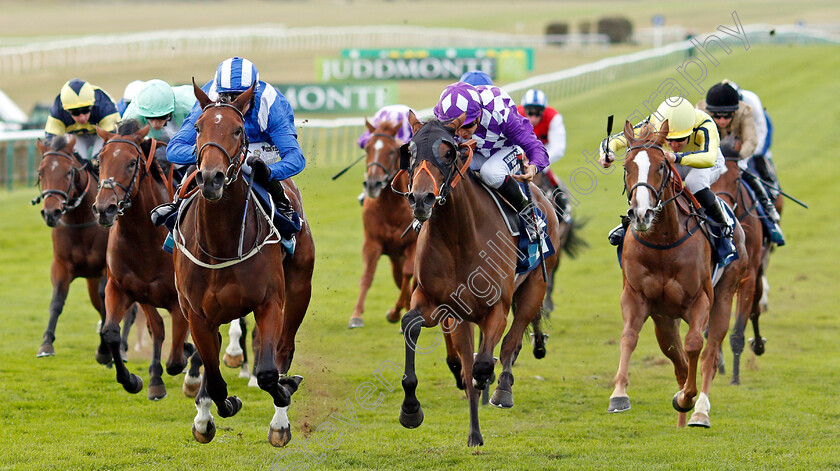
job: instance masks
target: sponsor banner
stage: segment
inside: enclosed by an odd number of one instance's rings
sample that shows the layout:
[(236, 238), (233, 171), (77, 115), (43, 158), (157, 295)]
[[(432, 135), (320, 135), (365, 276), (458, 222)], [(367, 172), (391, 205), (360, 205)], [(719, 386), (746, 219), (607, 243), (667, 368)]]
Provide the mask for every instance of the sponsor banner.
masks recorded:
[(376, 83), (331, 84), (271, 84), (276, 88), (286, 97), (295, 112), (318, 113), (356, 113), (360, 114), (373, 112), (384, 106), (398, 102), (397, 89), (396, 83), (388, 83), (378, 82)]
[(427, 57), (425, 58), (403, 58), (399, 59), (381, 58), (355, 58), (321, 59), (316, 62), (321, 80), (328, 82), (333, 81), (362, 80), (446, 80), (455, 81), (465, 72), (471, 70), (482, 70), (493, 78), (497, 76), (497, 62), (495, 58), (449, 58)]
[(516, 60), (520, 61), (524, 59), (527, 72), (532, 72), (534, 68), (534, 52), (532, 48), (512, 47), (486, 47), (482, 48), (395, 48), (373, 49), (343, 49), (340, 57), (354, 59), (358, 58), (407, 59), (434, 57), (441, 58), (495, 58), (500, 61)]

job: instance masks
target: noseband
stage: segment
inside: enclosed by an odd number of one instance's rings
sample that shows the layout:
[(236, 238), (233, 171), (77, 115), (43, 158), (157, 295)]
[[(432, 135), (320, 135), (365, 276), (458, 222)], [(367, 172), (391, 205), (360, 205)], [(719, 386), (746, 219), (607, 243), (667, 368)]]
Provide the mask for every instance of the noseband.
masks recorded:
[(240, 139), (240, 145), (236, 154), (236, 160), (231, 156), (225, 148), (216, 142), (212, 141), (205, 142), (198, 150), (196, 161), (199, 169), (201, 165), (201, 157), (204, 150), (208, 147), (214, 147), (220, 150), (228, 160), (229, 165), (225, 172), (225, 179), (224, 186), (226, 187), (235, 181), (241, 171), (241, 168), (248, 150), (248, 138), (244, 128), (245, 119), (243, 113), (236, 107), (229, 103), (218, 102), (207, 105), (203, 110), (203, 114), (210, 108), (219, 108), (224, 107), (232, 109), (236, 112), (243, 124), (242, 136)]
[[(118, 200), (117, 206), (118, 210), (118, 215), (121, 216), (131, 207), (131, 200), (134, 189), (139, 186), (146, 174), (145, 172), (141, 177), (139, 182), (137, 178), (141, 164), (144, 168), (148, 165), (141, 148), (135, 141), (125, 139), (115, 138), (107, 141), (103, 146), (103, 150), (106, 145), (113, 143), (123, 143), (131, 145), (138, 153), (137, 162), (129, 186), (127, 187), (114, 180), (114, 178), (109, 178), (99, 181), (98, 189), (110, 189)], [(118, 195), (115, 187), (122, 189), (124, 194), (121, 200)], [(156, 141), (152, 140), (153, 142), (150, 153), (153, 157), (156, 145)]]
[[(676, 173), (671, 162), (665, 159), (667, 171), (662, 180), (662, 183), (659, 189), (646, 182), (636, 182), (628, 191), (625, 179), (624, 191), (627, 195), (628, 206), (630, 204), (635, 190), (640, 187), (644, 187), (650, 190), (655, 196), (656, 204), (653, 210), (656, 213), (660, 212), (665, 206), (676, 199), (681, 192), (675, 192), (675, 195), (662, 202), (662, 197), (667, 185), (671, 182), (672, 178)], [(661, 147), (657, 145), (650, 144), (648, 145), (638, 145), (630, 147), (625, 155), (625, 160), (627, 154), (636, 149), (656, 149), (664, 153)]]
[[(44, 190), (35, 198), (30, 202), (33, 206), (50, 197), (60, 198), (61, 216), (77, 208), (85, 197), (90, 187), (92, 180), (92, 175), (88, 172), (88, 181), (83, 191), (76, 198), (71, 198), (71, 193), (75, 186), (75, 178), (78, 171), (86, 168), (84, 162), (81, 167), (77, 167), (71, 164), (71, 172), (70, 183), (66, 191), (51, 189)], [(43, 154), (44, 158), (51, 155), (56, 155), (70, 160), (72, 164), (79, 161), (69, 154), (62, 151), (49, 151)]]

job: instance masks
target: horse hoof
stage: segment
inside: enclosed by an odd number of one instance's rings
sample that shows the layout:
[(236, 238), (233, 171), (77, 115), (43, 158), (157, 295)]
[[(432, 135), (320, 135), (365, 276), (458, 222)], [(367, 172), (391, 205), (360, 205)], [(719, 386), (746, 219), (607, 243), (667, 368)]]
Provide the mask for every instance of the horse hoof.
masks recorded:
[(154, 401), (160, 400), (166, 397), (167, 393), (166, 388), (162, 381), (158, 379), (160, 382), (160, 384), (155, 384), (154, 385), (155, 381), (150, 381), (149, 387), (147, 391), (147, 399)]
[(513, 399), (512, 392), (503, 390), (497, 388), (494, 392), (489, 402), (496, 407), (505, 409), (513, 407), (514, 404)]
[(111, 353), (107, 350), (104, 352), (97, 350), (95, 354), (95, 359), (99, 364), (111, 367), (113, 360)]
[(37, 357), (41, 357), (54, 356), (55, 352), (54, 348), (52, 344), (46, 344), (46, 343), (41, 345), (38, 351), (37, 356)]
[(678, 399), (681, 392), (679, 390), (674, 396), (672, 400), (672, 404), (675, 410), (682, 413), (686, 413), (690, 411), (693, 407), (693, 404), (689, 405), (688, 407), (684, 407), (679, 404), (679, 400)]
[(192, 428), (192, 432), (194, 439), (200, 443), (208, 443), (212, 441), (215, 436), (216, 429), (213, 421), (212, 420), (208, 422), (206, 432), (203, 434), (196, 429), (195, 424), (193, 424)]
[(629, 397), (625, 396), (619, 397), (612, 397), (609, 402), (608, 413), (614, 413), (626, 411), (631, 408), (630, 401)]
[(362, 318), (351, 318), (348, 324), (348, 329), (360, 328), (364, 327), (364, 323)]
[(282, 447), (286, 445), (291, 439), (291, 434), (290, 427), (287, 428), (275, 429), (270, 428), (268, 434), (268, 440), (271, 445), (275, 447)]
[(241, 366), (244, 361), (244, 355), (242, 354), (237, 355), (233, 356), (225, 353), (223, 359), (225, 366), (232, 368), (237, 368)]
[(700, 412), (695, 412), (691, 417), (687, 425), (691, 427), (697, 427), (710, 428), (710, 420), (708, 415), (704, 413)]
[(468, 447), (482, 446), (484, 444), (482, 436), (480, 432), (470, 432), (468, 439)]
[(766, 338), (762, 338), (757, 342), (753, 337), (748, 340), (751, 350), (758, 356), (762, 355), (765, 351), (765, 344), (767, 340)]
[(240, 370), (238, 377), (243, 379), (247, 379), (251, 378), (251, 375), (250, 370), (247, 366), (247, 363), (243, 363), (243, 365)]
[(132, 394), (138, 393), (142, 390), (143, 386), (143, 382), (141, 378), (134, 374), (130, 374), (129, 382), (128, 380), (123, 386), (126, 391)]
[(400, 410), (399, 419), (400, 424), (406, 428), (411, 429), (419, 427), (422, 423), (424, 419), (422, 408), (418, 408), (417, 412), (411, 413), (407, 413), (402, 409)]
[(547, 351), (544, 345), (538, 347), (534, 347), (533, 352), (535, 359), (541, 359), (545, 357), (547, 352)]
[(224, 408), (218, 408), (219, 416), (224, 418), (228, 418), (234, 416), (241, 410), (242, 406), (242, 401), (236, 396), (231, 396), (226, 399), (225, 403), (226, 407)]
[(734, 386), (740, 385), (740, 381), (739, 378), (735, 377), (733, 377), (730, 382), (730, 385), (736, 385)]
[(258, 388), (259, 386), (258, 381), (255, 375), (252, 375), (249, 380), (247, 386), (250, 387)]
[(479, 381), (474, 378), (472, 380), (473, 387), (478, 390), (484, 390), (487, 386), (488, 381)]
[(185, 396), (190, 397), (196, 397), (201, 385), (202, 377), (200, 374), (197, 378), (187, 375), (182, 386), (182, 390)]
[(390, 323), (396, 323), (400, 321), (401, 320), (401, 316), (399, 314), (397, 310), (392, 308), (386, 314), (386, 320)]

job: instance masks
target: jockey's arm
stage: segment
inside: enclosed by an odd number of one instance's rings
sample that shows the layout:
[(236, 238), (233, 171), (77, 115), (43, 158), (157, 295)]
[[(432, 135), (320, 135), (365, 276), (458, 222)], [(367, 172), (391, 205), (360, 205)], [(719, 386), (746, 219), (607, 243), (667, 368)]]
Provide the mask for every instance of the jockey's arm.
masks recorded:
[(187, 165), (195, 163), (196, 159), (195, 154), (195, 146), (196, 138), (195, 123), (202, 111), (197, 102), (191, 112), (184, 121), (179, 130), (170, 141), (167, 147), (167, 158), (170, 162), (182, 165)]
[(523, 117), (516, 112), (515, 108), (511, 108), (508, 117), (502, 125), (502, 131), (504, 135), (512, 144), (520, 146), (524, 151), (528, 159), (530, 164), (536, 166), (536, 172), (540, 172), (546, 168), (549, 164), (548, 155), (544, 146), (534, 133), (533, 128), (527, 118)]
[(701, 124), (695, 125), (694, 132), (689, 137), (689, 141), (688, 146), (697, 146), (697, 150), (686, 152), (675, 153), (676, 163), (687, 166), (697, 168), (706, 168), (714, 166), (717, 159), (720, 145), (720, 140), (716, 125), (712, 119), (704, 112), (696, 109), (697, 119)]
[(545, 145), (546, 151), (549, 157), (549, 162), (554, 163), (558, 161), (564, 156), (566, 148), (566, 132), (562, 116), (558, 113), (552, 120), (549, 125), (547, 140)]
[(293, 176), (301, 172), (305, 166), (305, 159), (297, 139), (297, 135), (294, 125), (294, 114), (288, 101), (278, 100), (270, 106), (268, 124), (266, 131), (271, 137), (272, 143), (277, 147), (281, 160), (269, 166), (272, 180), (282, 180)]
[(741, 128), (739, 137), (741, 138), (742, 144), (739, 156), (742, 159), (750, 158), (755, 152), (758, 144), (756, 126), (754, 115), (752, 109), (749, 105), (742, 101), (740, 104), (744, 108), (742, 112), (742, 118), (740, 124)]

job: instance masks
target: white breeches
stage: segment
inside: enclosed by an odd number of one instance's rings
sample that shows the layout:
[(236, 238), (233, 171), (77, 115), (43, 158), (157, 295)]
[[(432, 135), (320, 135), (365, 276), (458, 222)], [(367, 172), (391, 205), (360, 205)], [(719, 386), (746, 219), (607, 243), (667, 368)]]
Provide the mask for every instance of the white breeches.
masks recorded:
[(473, 159), (470, 165), (470, 169), (478, 172), (483, 182), (493, 188), (499, 188), (507, 176), (519, 170), (518, 155), (524, 153), (521, 148), (517, 146), (506, 147), (496, 150), (488, 157), (479, 152), (475, 152)]
[(715, 163), (712, 167), (704, 168), (697, 168), (681, 165), (676, 165), (677, 172), (682, 178), (689, 191), (693, 194), (703, 189), (711, 186), (722, 175), (726, 172), (725, 160), (722, 153), (718, 150), (718, 156)]
[(97, 134), (75, 134), (76, 141), (74, 149), (84, 159), (88, 160), (99, 153), (103, 146), (103, 141)]

